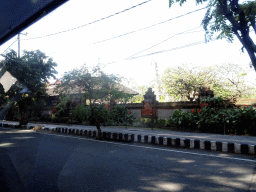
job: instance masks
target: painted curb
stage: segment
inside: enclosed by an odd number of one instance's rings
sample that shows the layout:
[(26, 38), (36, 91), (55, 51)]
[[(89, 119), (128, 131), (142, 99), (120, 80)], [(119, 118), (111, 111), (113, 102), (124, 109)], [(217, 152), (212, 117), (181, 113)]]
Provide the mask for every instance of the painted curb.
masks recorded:
[[(155, 145), (159, 145), (168, 147), (187, 148), (194, 149), (198, 149), (212, 151), (217, 151), (226, 153), (230, 153), (250, 155), (256, 155), (256, 145), (245, 144), (235, 143), (231, 143), (216, 141), (202, 140), (194, 139), (190, 139), (171, 137), (163, 137), (159, 136), (145, 135), (129, 133), (126, 134), (114, 132), (107, 132), (103, 131), (102, 134), (104, 140), (109, 140), (119, 142), (128, 142), (141, 143)], [(44, 130), (50, 132), (81, 136), (92, 138), (97, 138), (99, 132), (90, 130), (61, 127), (45, 127)], [(9, 127), (17, 127), (12, 124), (3, 124), (4, 126)], [(29, 126), (28, 128), (33, 128), (33, 126)]]
[[(145, 135), (128, 133), (127, 134), (112, 132), (104, 132), (103, 130), (102, 134), (104, 140), (108, 140), (120, 142), (130, 142), (141, 143), (145, 144), (158, 145), (170, 147), (184, 148), (197, 149), (212, 151), (216, 151), (228, 153), (242, 154), (251, 155), (255, 155), (256, 149), (256, 145), (243, 144), (235, 143), (230, 143), (217, 141), (213, 141), (193, 139), (189, 139), (170, 137), (162, 137), (149, 135)], [(66, 134), (70, 133), (73, 135), (78, 135), (92, 138), (96, 138), (98, 135), (96, 131), (82, 129), (82, 130), (78, 129), (68, 128), (53, 128), (51, 132), (62, 133)]]

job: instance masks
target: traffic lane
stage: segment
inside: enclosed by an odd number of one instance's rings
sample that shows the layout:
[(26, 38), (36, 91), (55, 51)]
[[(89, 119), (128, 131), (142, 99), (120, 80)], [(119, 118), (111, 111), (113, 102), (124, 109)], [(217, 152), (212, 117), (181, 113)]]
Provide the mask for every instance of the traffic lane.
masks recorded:
[[(16, 170), (18, 175), (24, 186), (24, 191), (58, 191), (57, 185), (57, 181), (59, 173), (70, 155), (79, 143), (79, 140), (73, 140), (73, 142), (68, 142), (65, 140), (60, 140), (56, 141), (54, 137), (49, 137), (32, 131), (26, 130), (8, 129), (0, 132), (0, 153), (4, 155), (9, 157), (13, 166)], [(1, 164), (6, 167), (10, 167), (9, 171), (13, 172), (9, 162), (5, 160), (7, 157), (4, 159), (0, 159)], [(20, 185), (16, 181), (15, 185)], [(11, 188), (10, 184), (8, 187)], [(18, 179), (15, 180), (19, 181)]]
[[(229, 160), (219, 156), (227, 154), (215, 154), (204, 152), (197, 150), (174, 150), (155, 146), (135, 145), (97, 141), (78, 137), (71, 137), (64, 135), (52, 135), (35, 133), (31, 133), (20, 133), (19, 137), (28, 139), (17, 139), (17, 135), (5, 134), (6, 140), (14, 142), (14, 145), (9, 145), (9, 152), (16, 151), (11, 157), (16, 156), (15, 166), (19, 175), (24, 174), (25, 168), (19, 168), (27, 159), (19, 160), (18, 157), (25, 153), (29, 162), (33, 165), (27, 170), (31, 182), (25, 186), (27, 190), (40, 191), (225, 191), (246, 191), (251, 183), (255, 182), (252, 176), (255, 161), (251, 159), (236, 155), (228, 155)], [(36, 152), (34, 160), (30, 157)], [(15, 139), (20, 144), (15, 143)]]
[[(61, 191), (66, 191), (73, 190), (75, 186), (80, 188), (75, 188), (78, 191), (157, 191), (227, 191), (247, 191), (252, 183), (253, 175), (253, 170), (255, 166), (255, 160), (236, 155), (227, 157), (226, 154), (212, 154), (194, 150), (191, 152), (184, 150), (170, 150), (166, 148), (140, 145), (134, 145), (110, 142), (91, 140), (77, 137), (77, 139), (84, 141), (75, 150), (66, 163), (59, 176), (58, 186)], [(62, 137), (60, 134), (56, 137)]]

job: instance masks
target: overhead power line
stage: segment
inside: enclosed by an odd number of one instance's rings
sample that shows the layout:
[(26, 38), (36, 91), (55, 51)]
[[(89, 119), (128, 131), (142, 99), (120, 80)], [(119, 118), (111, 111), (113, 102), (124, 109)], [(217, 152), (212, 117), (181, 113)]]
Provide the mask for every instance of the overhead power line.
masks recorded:
[(7, 49), (4, 49), (6, 50), (1, 53), (2, 54), (3, 54), (7, 51), (8, 51), (9, 48), (16, 42), (17, 42), (17, 38), (10, 46), (9, 45)]
[[(86, 45), (87, 46), (96, 44), (100, 43), (114, 39), (121, 37), (138, 32), (143, 30), (148, 29), (152, 27), (154, 27), (158, 25), (163, 24), (170, 21), (180, 18), (184, 16), (186, 16), (193, 13), (206, 9), (206, 7), (198, 9), (197, 9), (181, 15), (177, 16), (161, 22), (154, 24), (150, 26), (145, 27), (140, 29), (128, 32), (117, 36), (106, 39), (90, 44)], [(50, 36), (55, 35), (62, 33), (62, 32), (58, 32), (56, 33), (47, 35), (38, 37), (31, 38), (25, 39), (21, 39), (24, 40), (31, 40), (35, 39), (42, 38)], [(101, 20), (97, 20), (97, 21), (92, 22), (88, 24), (83, 25), (72, 29), (67, 29), (69, 30), (63, 31), (64, 32), (66, 32), (74, 30), (82, 27), (88, 25), (95, 23)]]
[[(117, 63), (121, 61), (127, 60), (131, 60), (136, 59), (143, 57), (150, 56), (163, 53), (173, 51), (180, 49), (189, 47), (205, 43), (205, 40), (203, 40), (201, 41), (195, 42), (181, 46), (173, 48), (168, 50), (164, 50), (151, 53), (140, 56), (134, 57), (128, 57), (125, 59), (120, 60), (111, 62), (106, 64), (106, 65), (111, 64)], [(219, 39), (217, 38), (213, 38), (209, 41), (208, 42), (214, 41)]]
[(131, 34), (147, 29), (152, 28), (150, 27), (154, 27), (158, 25), (163, 24), (170, 21), (177, 19), (181, 17), (186, 16), (188, 15), (204, 9), (206, 9), (206, 7), (203, 8), (194, 10), (184, 14), (180, 15), (164, 21), (154, 24), (150, 26), (145, 27), (140, 29), (128, 32), (117, 36), (113, 37), (103, 40), (90, 44), (88, 45), (92, 45), (104, 42), (110, 40), (125, 36)]
[[(160, 44), (168, 40), (173, 37), (172, 35), (171, 37), (170, 37), (165, 40), (161, 42), (156, 44), (157, 45), (151, 46), (151, 47), (140, 52), (135, 54), (132, 56), (128, 57), (125, 59), (123, 60), (129, 60), (136, 59), (142, 57), (149, 56), (153, 55), (167, 52), (177, 50), (179, 49), (188, 47), (201, 44), (204, 43), (206, 43), (206, 41), (204, 40), (188, 44), (187, 44), (183, 46), (178, 47), (167, 50), (160, 51), (147, 54), (141, 56), (133, 57), (134, 56), (140, 53), (150, 49), (155, 46)], [(218, 37), (215, 37), (210, 40), (209, 41), (209, 42), (212, 41), (218, 40)], [(175, 36), (186, 32), (187, 31), (179, 33), (175, 35), (174, 36)], [(188, 31), (190, 31), (189, 29)]]
[[(205, 43), (205, 40), (201, 40), (203, 41), (200, 41), (192, 43), (177, 47), (167, 50), (164, 50), (151, 53), (135, 57), (133, 57), (125, 59), (126, 60), (130, 60), (139, 58), (153, 55), (167, 52), (174, 51), (180, 49), (189, 47)], [(213, 39), (210, 40), (213, 41), (217, 40), (217, 38), (213, 38)]]
[(86, 26), (99, 22), (112, 17), (130, 10), (140, 6), (153, 0), (148, 0), (143, 2), (126, 9), (123, 10), (115, 13), (103, 18), (99, 19), (83, 25), (73, 28), (58, 32), (42, 36), (32, 38), (24, 39), (22, 40), (29, 40), (41, 38), (47, 37), (60, 34), (63, 33), (72, 31)]
[[(164, 40), (152, 46), (137, 53), (130, 56), (125, 59), (126, 60), (130, 58), (134, 57), (134, 56), (146, 51), (163, 43), (176, 36), (183, 34), (191, 33), (196, 32), (200, 32), (205, 30), (195, 31), (193, 31), (191, 30), (194, 30), (199, 28), (202, 26), (200, 26), (186, 31), (184, 31), (179, 33), (171, 36)], [(191, 31), (192, 31), (193, 32), (189, 32)]]

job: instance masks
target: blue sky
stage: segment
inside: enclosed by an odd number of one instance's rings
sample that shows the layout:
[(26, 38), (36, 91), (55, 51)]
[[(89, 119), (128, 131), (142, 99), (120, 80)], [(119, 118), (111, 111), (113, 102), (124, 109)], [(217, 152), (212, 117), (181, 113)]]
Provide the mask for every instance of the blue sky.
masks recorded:
[[(220, 40), (192, 46), (186, 46), (204, 40), (204, 32), (200, 26), (205, 10), (202, 10), (143, 30), (142, 29), (204, 7), (205, 5), (196, 6), (192, 1), (180, 7), (178, 4), (174, 4), (170, 9), (168, 5), (168, 0), (154, 0), (137, 7), (103, 20), (78, 28), (78, 26), (82, 26), (126, 9), (145, 1), (146, 0), (108, 0), (110, 1), (100, 0), (89, 1), (81, 0), (71, 0), (30, 27), (23, 31), (27, 36), (21, 35), (21, 50), (34, 50), (39, 49), (54, 59), (59, 65), (57, 69), (60, 77), (64, 72), (80, 66), (85, 63), (89, 66), (94, 66), (100, 63), (105, 66), (104, 70), (109, 73), (118, 74), (127, 78), (133, 78), (136, 83), (140, 85), (148, 85), (150, 81), (154, 79), (155, 73), (155, 67), (152, 63), (157, 62), (160, 75), (167, 67), (178, 65), (183, 63), (198, 66), (208, 66), (223, 63), (235, 63), (247, 66), (250, 61), (247, 54), (240, 51), (241, 45), (236, 38), (233, 44), (229, 43), (225, 40)], [(18, 37), (15, 37), (0, 47), (0, 53), (1, 53)], [(125, 34), (136, 30), (140, 31), (114, 39), (95, 44), (94, 43)], [(140, 52), (139, 58), (130, 60), (125, 60), (126, 58)], [(11, 48), (17, 51), (17, 42)], [(164, 53), (155, 54), (148, 56), (149, 54), (164, 51)], [(59, 33), (73, 28), (77, 28), (66, 32)], [(47, 35), (56, 33), (56, 35), (47, 36)], [(189, 30), (190, 33), (182, 33)], [(32, 39), (36, 37), (43, 37), (41, 38)]]

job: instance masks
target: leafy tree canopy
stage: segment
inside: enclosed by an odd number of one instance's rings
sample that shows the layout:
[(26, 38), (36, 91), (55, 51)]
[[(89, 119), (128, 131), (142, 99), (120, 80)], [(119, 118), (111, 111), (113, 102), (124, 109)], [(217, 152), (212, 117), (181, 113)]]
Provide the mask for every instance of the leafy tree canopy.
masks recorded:
[(24, 51), (24, 53), (22, 57), (18, 58), (17, 53), (13, 50), (10, 51), (10, 52), (2, 56), (5, 58), (3, 62), (4, 62), (6, 70), (10, 72), (18, 81), (21, 84), (27, 86), (28, 89), (32, 92), (37, 92), (43, 88), (48, 79), (52, 77), (55, 78), (55, 74), (58, 72), (54, 69), (57, 65), (53, 60), (52, 58), (49, 58), (43, 53), (39, 50), (33, 51)]
[[(14, 50), (11, 50), (8, 54), (2, 55), (5, 59), (0, 63), (3, 69), (2, 74), (6, 70), (14, 77), (17, 79), (17, 82), (13, 85), (8, 93), (5, 93), (9, 96), (19, 100), (15, 104), (19, 106), (20, 120), (20, 125), (27, 123), (28, 115), (28, 110), (34, 110), (45, 104), (45, 102), (42, 98), (41, 95), (45, 93), (45, 84), (50, 77), (55, 78), (55, 74), (57, 74), (55, 67), (58, 65), (52, 60), (54, 59), (49, 58), (43, 53), (39, 50), (33, 51), (24, 51), (23, 56), (19, 58)], [(28, 96), (27, 91), (21, 93), (19, 88), (26, 86), (30, 93)]]
[[(250, 35), (251, 28), (256, 34), (256, 1), (252, 0), (241, 1), (237, 0), (195, 0), (196, 4), (201, 4), (207, 1), (207, 10), (205, 15), (202, 21), (202, 24), (206, 32), (207, 40), (210, 40), (213, 34), (217, 31), (219, 39), (225, 38), (232, 43), (235, 35), (238, 38), (242, 45), (242, 51), (244, 48), (247, 52), (251, 60), (251, 63), (256, 71), (256, 46), (253, 40)], [(173, 3), (178, 2), (181, 6), (188, 0), (169, 0), (169, 6), (171, 7)]]
[(106, 106), (113, 101), (128, 101), (130, 96), (123, 91), (119, 91), (119, 84), (121, 80), (120, 78), (114, 75), (108, 75), (102, 71), (100, 67), (98, 66), (89, 69), (86, 65), (82, 65), (79, 69), (74, 69), (64, 74), (64, 75), (61, 79), (61, 83), (56, 87), (56, 91), (61, 94), (68, 95), (66, 94), (82, 95), (89, 100), (90, 118), (90, 122), (96, 126), (98, 131), (99, 137), (101, 137), (101, 125), (104, 125), (108, 119), (107, 114), (107, 110)]
[(162, 81), (165, 92), (176, 100), (182, 99), (186, 99), (190, 100), (195, 98), (195, 93), (199, 92), (201, 89), (209, 87), (213, 90), (215, 96), (219, 96), (228, 99), (235, 99), (243, 97), (248, 98), (255, 95), (256, 91), (251, 85), (247, 84), (245, 79), (247, 74), (251, 70), (243, 68), (239, 65), (233, 64), (220, 64), (212, 67), (204, 68), (189, 66), (186, 65), (169, 68), (166, 69), (162, 77)]
[(171, 96), (176, 100), (181, 99), (185, 99), (192, 100), (195, 98), (195, 94), (200, 91), (203, 87), (215, 86), (216, 82), (214, 75), (211, 71), (210, 69), (205, 68), (201, 70), (197, 68), (192, 68), (188, 66), (184, 65), (185, 66), (179, 66), (171, 68), (167, 68), (164, 72), (162, 79), (163, 86), (165, 90), (166, 93)]
[(141, 86), (138, 86), (135, 88), (138, 93), (139, 91), (139, 95), (137, 95), (133, 97), (132, 96), (131, 102), (134, 103), (142, 103), (142, 102), (144, 99), (144, 95), (148, 89), (145, 85)]
[(119, 91), (118, 86), (122, 79), (114, 75), (108, 75), (103, 72), (99, 66), (90, 69), (86, 65), (82, 65), (80, 69), (74, 69), (64, 74), (64, 75), (61, 79), (61, 84), (57, 86), (56, 91), (61, 94), (82, 93), (85, 97), (89, 99), (90, 104), (97, 103), (101, 103), (105, 101), (116, 100), (120, 99), (120, 100), (128, 98), (129, 94), (124, 93), (123, 91)]
[(226, 88), (224, 89), (229, 90), (225, 92), (230, 94), (227, 95), (226, 96), (234, 98), (247, 98), (254, 97), (256, 93), (256, 90), (252, 83), (248, 82), (247, 77), (250, 72), (254, 71), (248, 67), (243, 66), (236, 64), (230, 63), (226, 63), (224, 64), (219, 64), (215, 65), (212, 72), (214, 72), (215, 73), (218, 80), (219, 85), (221, 85), (221, 88)]

